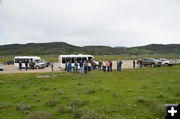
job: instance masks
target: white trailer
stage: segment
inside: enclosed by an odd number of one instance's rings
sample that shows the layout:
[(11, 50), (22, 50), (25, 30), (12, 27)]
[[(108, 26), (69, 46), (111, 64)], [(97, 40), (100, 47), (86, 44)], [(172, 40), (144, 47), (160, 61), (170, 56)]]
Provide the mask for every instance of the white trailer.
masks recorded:
[(91, 55), (84, 55), (80, 54), (78, 55), (59, 55), (59, 67), (61, 68), (65, 68), (66, 63), (69, 61), (71, 61), (73, 67), (75, 62), (76, 61), (79, 63), (81, 59), (83, 62), (86, 60), (90, 61), (94, 59), (95, 58)]
[(37, 68), (44, 68), (45, 67), (45, 63), (44, 63), (42, 59), (41, 61), (41, 58), (37, 56), (18, 56), (14, 57), (14, 64), (16, 67), (20, 67), (19, 66), (20, 61), (22, 64), (22, 68), (25, 68), (25, 64), (27, 61), (28, 64), (28, 68), (29, 66), (29, 65), (32, 61), (34, 63), (34, 67)]

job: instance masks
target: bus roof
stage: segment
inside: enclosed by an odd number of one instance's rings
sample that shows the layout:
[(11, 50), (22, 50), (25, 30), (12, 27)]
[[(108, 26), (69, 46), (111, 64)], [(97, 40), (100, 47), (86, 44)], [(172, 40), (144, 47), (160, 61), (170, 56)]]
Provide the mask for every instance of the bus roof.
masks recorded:
[(94, 57), (91, 55), (85, 55), (80, 54), (76, 55), (59, 55), (59, 57)]
[(29, 58), (38, 59), (42, 59), (40, 57), (36, 56), (16, 56), (13, 58)]

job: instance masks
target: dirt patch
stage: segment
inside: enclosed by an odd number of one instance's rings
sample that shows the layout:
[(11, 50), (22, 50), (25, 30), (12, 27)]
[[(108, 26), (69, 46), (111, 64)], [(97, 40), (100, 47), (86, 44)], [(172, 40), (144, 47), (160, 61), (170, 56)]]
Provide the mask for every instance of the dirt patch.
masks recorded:
[(49, 78), (53, 76), (48, 75), (39, 75), (35, 77), (40, 78)]

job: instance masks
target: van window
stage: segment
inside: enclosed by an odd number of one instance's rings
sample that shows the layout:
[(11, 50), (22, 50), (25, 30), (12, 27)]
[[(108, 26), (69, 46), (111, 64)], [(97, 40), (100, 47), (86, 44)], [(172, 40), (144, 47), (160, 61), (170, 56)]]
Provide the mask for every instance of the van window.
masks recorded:
[(15, 59), (15, 63), (19, 63), (19, 59), (17, 59), (19, 58)]
[(62, 59), (62, 63), (66, 63), (66, 58), (64, 56)]

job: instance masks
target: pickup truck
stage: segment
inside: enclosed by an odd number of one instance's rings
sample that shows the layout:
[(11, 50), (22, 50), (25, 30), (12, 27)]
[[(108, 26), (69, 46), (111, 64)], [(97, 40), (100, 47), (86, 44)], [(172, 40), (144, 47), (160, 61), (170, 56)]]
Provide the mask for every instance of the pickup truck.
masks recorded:
[(159, 61), (160, 61), (162, 65), (168, 66), (172, 66), (173, 64), (174, 63), (169, 60), (164, 58), (160, 58)]
[(161, 62), (160, 61), (153, 58), (145, 58), (141, 61), (141, 65), (144, 66), (149, 66), (156, 67), (156, 66), (160, 67), (161, 66)]

